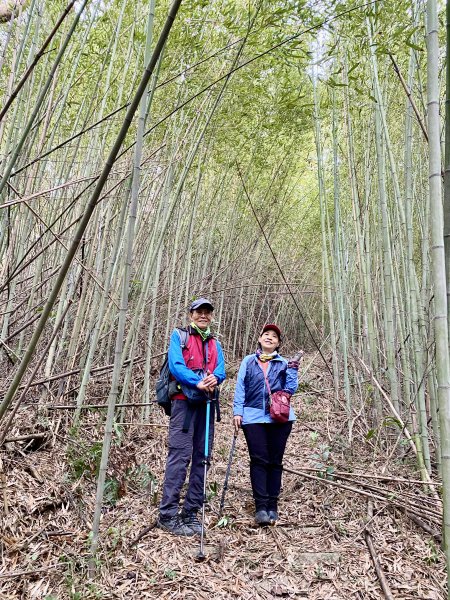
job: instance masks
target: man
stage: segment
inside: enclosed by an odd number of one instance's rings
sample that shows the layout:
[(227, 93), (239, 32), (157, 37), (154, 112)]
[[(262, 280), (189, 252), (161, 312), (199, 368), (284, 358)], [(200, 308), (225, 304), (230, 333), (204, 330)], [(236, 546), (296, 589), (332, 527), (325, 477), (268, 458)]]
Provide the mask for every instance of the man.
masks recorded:
[[(206, 419), (206, 400), (217, 396), (217, 388), (225, 378), (225, 365), (221, 345), (212, 335), (210, 331), (214, 308), (210, 301), (202, 297), (190, 305), (191, 322), (186, 335), (187, 340), (183, 346), (179, 328), (173, 331), (170, 341), (168, 353), (169, 370), (174, 380), (170, 387), (173, 391), (168, 443), (169, 447), (163, 490), (158, 522), (158, 526), (176, 535), (189, 536), (201, 533), (201, 525), (196, 514), (203, 504), (203, 487)], [(181, 490), (186, 478), (189, 463), (191, 463), (188, 487), (181, 512), (179, 513), (179, 503)], [(209, 456), (212, 448), (214, 429), (214, 410), (210, 411)]]

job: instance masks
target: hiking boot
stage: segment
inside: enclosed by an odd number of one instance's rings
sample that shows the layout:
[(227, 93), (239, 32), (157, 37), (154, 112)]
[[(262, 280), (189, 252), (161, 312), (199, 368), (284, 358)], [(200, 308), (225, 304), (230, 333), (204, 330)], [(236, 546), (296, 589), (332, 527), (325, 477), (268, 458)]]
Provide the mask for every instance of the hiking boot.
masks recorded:
[(201, 535), (201, 529), (202, 531), (201, 523), (198, 518), (197, 511), (185, 511), (184, 508), (181, 512), (181, 521), (188, 527), (192, 530), (193, 534), (197, 535)]
[(192, 536), (195, 534), (191, 528), (184, 524), (180, 516), (175, 514), (175, 516), (166, 518), (159, 517), (157, 521), (157, 527), (158, 527), (171, 533), (178, 536)]
[(279, 520), (279, 516), (277, 511), (275, 510), (270, 510), (268, 513), (268, 514), (270, 521), (272, 524)]
[(270, 519), (268, 514), (266, 510), (260, 510), (256, 512), (255, 517), (255, 523), (261, 526), (265, 526), (270, 524)]

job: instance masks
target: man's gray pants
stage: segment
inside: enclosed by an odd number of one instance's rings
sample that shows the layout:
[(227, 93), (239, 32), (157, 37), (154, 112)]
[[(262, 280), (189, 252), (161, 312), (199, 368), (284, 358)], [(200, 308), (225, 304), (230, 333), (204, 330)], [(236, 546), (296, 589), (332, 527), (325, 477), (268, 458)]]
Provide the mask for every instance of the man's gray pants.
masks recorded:
[[(191, 465), (188, 487), (184, 502), (184, 510), (190, 512), (199, 510), (203, 503), (204, 457), (206, 418), (206, 403), (197, 405), (193, 409), (191, 421), (187, 432), (182, 432), (189, 403), (184, 400), (173, 400), (169, 428), (168, 446), (169, 446), (162, 497), (160, 505), (160, 518), (166, 519), (175, 516), (178, 511), (181, 491), (186, 478), (187, 471), (190, 461)], [(211, 456), (214, 432), (214, 405), (211, 406), (209, 433), (209, 456)]]

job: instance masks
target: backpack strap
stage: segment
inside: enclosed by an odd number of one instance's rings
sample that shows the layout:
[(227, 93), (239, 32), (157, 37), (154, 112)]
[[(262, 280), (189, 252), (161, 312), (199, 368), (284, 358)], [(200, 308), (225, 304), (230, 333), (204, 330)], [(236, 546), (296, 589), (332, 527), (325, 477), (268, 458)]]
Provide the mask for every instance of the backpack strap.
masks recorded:
[(180, 338), (180, 344), (182, 349), (186, 348), (187, 345), (189, 340), (190, 336), (189, 330), (182, 328), (176, 328)]
[(272, 393), (269, 384), (267, 376), (265, 371), (262, 368), (263, 373), (269, 396), (269, 407), (272, 402)]
[(187, 433), (193, 416), (194, 408), (192, 404), (187, 399), (183, 402), (186, 402), (187, 408), (187, 409), (184, 420), (182, 430), (183, 433)]
[(202, 342), (202, 346), (204, 363), (204, 370), (207, 369), (208, 361), (208, 355), (209, 339), (206, 339), (206, 340)]

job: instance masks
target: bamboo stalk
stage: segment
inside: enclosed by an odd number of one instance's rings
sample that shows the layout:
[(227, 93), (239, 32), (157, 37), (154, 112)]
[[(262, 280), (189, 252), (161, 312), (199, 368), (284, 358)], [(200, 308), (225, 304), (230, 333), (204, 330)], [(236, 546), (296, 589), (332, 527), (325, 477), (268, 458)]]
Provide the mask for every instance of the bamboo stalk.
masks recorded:
[(15, 406), (11, 411), (7, 420), (0, 434), (0, 447), (4, 443), (6, 435), (10, 428), (15, 415), (26, 395), (31, 383), (44, 360), (48, 351), (62, 324), (71, 305), (69, 300), (65, 309), (56, 323), (47, 345), (36, 364), (31, 374), (28, 382), (24, 387), (21, 394), (18, 399)]
[[(364, 532), (364, 537), (374, 564), (374, 567), (381, 585), (386, 600), (394, 600), (394, 597), (392, 593), (387, 580), (380, 563), (378, 555), (376, 551), (370, 531), (369, 527), (366, 525)], [(373, 504), (369, 499), (368, 504), (368, 518), (369, 520), (373, 519)]]
[[(92, 212), (107, 176), (117, 155), (135, 112), (146, 89), (161, 52), (169, 35), (171, 28), (181, 4), (181, 0), (174, 0), (164, 26), (139, 86), (128, 111), (124, 124), (111, 153), (98, 184), (96, 191), (93, 195), (90, 204), (92, 204)], [(97, 549), (101, 510), (106, 474), (106, 469), (112, 435), (112, 429), (117, 388), (118, 368), (121, 362), (122, 351), (120, 331), (117, 336), (115, 367), (116, 381), (112, 384), (105, 431), (97, 488), (96, 507), (92, 529), (91, 552), (91, 559), (89, 567), (91, 577), (95, 568), (93, 560)], [(123, 289), (124, 293), (123, 299), (126, 303), (128, 292), (128, 281), (125, 277)], [(132, 244), (132, 231), (129, 238)], [(133, 228), (133, 220), (129, 226)], [(124, 320), (121, 325), (124, 327)]]
[(182, 0), (174, 0), (173, 6), (154, 51), (150, 62), (145, 71), (135, 95), (128, 110), (123, 124), (117, 136), (106, 163), (98, 180), (94, 191), (87, 205), (57, 279), (41, 315), (39, 322), (14, 378), (0, 405), (0, 422), (3, 417), (7, 408), (11, 402), (24, 374), (28, 364), (31, 359), (59, 292), (82, 238), (113, 165), (139, 103), (154, 69), (160, 53), (167, 37), (180, 4)]
[(443, 490), (444, 522), (443, 526), (444, 548), (447, 565), (447, 579), (448, 593), (450, 599), (450, 369), (447, 319), (448, 315), (443, 230), (443, 214), (441, 184), (441, 158), (439, 104), (439, 52), (437, 6), (435, 0), (428, 0), (427, 5), (427, 95), (429, 146), (429, 190), (434, 298), (435, 313), (434, 322), (434, 331), (436, 346), (436, 369), (438, 389), (439, 414), (441, 437), (441, 451)]
[(10, 94), (6, 103), (0, 112), (0, 122), (1, 122), (6, 113), (24, 85), (28, 78), (29, 78), (35, 67), (44, 54), (47, 47), (50, 43), (65, 19), (75, 4), (75, 0), (71, 0), (64, 10), (51, 32), (40, 49), (36, 54), (33, 60), (11, 94)]

